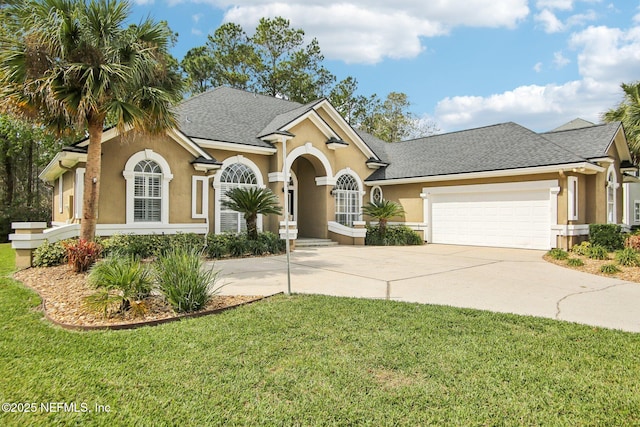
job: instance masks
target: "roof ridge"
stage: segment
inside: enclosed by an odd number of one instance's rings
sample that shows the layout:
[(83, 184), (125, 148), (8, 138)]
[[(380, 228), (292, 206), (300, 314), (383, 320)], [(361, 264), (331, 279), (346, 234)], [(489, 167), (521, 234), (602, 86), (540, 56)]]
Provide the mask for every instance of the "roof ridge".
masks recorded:
[(438, 133), (421, 137), (404, 140), (393, 142), (387, 142), (390, 144), (401, 144), (407, 142), (411, 142), (421, 140), (425, 140), (431, 138), (468, 132), (495, 127), (502, 126), (509, 124), (514, 124), (520, 127), (524, 128), (524, 126), (518, 124), (512, 121), (507, 121), (509, 122), (505, 122), (477, 127), (476, 128), (464, 129), (443, 133)]
[(596, 124), (590, 125), (592, 126), (587, 126), (578, 128), (568, 129), (556, 130), (552, 130), (540, 133), (541, 135), (544, 134), (560, 133), (571, 132), (581, 131), (588, 130), (599, 127), (610, 126), (608, 125), (616, 124), (621, 125), (621, 121), (614, 121), (612, 122), (608, 122)]

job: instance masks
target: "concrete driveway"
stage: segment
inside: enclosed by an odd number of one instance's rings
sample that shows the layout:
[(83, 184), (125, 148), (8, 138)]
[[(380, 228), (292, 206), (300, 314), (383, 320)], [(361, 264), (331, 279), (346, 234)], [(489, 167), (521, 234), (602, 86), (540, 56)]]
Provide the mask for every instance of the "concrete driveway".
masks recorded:
[[(383, 299), (444, 305), (537, 316), (635, 332), (640, 332), (640, 284), (578, 272), (545, 262), (541, 251), (428, 244), (417, 247), (366, 247), (340, 246), (299, 249), (291, 253), (291, 274), (292, 292)], [(242, 295), (269, 295), (287, 290), (286, 256), (277, 256), (219, 261), (215, 262), (215, 268), (221, 270), (222, 293)]]

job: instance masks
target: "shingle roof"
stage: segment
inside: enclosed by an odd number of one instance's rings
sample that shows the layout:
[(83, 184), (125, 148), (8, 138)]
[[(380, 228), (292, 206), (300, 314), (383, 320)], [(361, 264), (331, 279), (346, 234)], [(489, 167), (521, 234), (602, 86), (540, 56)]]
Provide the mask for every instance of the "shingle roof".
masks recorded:
[(272, 145), (258, 138), (272, 121), (277, 117), (304, 107), (297, 103), (276, 98), (225, 87), (220, 87), (193, 97), (181, 103), (178, 107), (179, 127), (182, 132), (189, 137), (263, 147), (272, 148)]
[(388, 167), (379, 169), (366, 179), (369, 181), (418, 177), (427, 177), (474, 172), (494, 171), (584, 162), (585, 158), (518, 124), (511, 122), (486, 127), (433, 136), (397, 143), (388, 144), (385, 148), (386, 156), (391, 163)]
[(594, 159), (608, 156), (607, 151), (615, 136), (620, 126), (620, 121), (600, 125), (596, 125), (575, 129), (555, 131), (539, 134), (542, 136), (565, 148), (573, 151), (588, 159)]

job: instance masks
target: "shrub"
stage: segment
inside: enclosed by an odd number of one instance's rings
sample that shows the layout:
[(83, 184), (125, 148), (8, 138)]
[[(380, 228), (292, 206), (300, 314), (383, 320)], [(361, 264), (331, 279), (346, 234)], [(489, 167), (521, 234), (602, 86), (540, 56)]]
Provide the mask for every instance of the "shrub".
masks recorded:
[(249, 248), (248, 237), (244, 234), (239, 234), (230, 239), (229, 238), (228, 247), (229, 255), (233, 257), (242, 257), (248, 252)]
[(117, 312), (123, 313), (130, 309), (134, 315), (144, 314), (146, 308), (142, 300), (150, 294), (153, 288), (152, 278), (149, 269), (136, 258), (129, 255), (113, 255), (93, 265), (88, 278), (88, 283), (97, 288), (101, 288), (99, 292), (85, 299), (85, 304), (97, 311), (102, 311), (105, 317), (117, 306)]
[(272, 254), (279, 254), (284, 252), (285, 248), (286, 242), (277, 235), (273, 233), (269, 232), (264, 232), (259, 235), (258, 240), (266, 245), (268, 252)]
[(569, 258), (567, 261), (567, 265), (574, 267), (579, 267), (584, 266), (584, 262), (579, 258)]
[(640, 265), (640, 260), (638, 257), (638, 252), (632, 248), (629, 247), (616, 251), (615, 255), (615, 259), (620, 265), (627, 266), (636, 266)]
[(225, 256), (229, 253), (227, 235), (221, 235), (209, 234), (206, 239), (206, 253), (209, 258), (215, 258), (219, 259)]
[(607, 274), (614, 274), (620, 272), (620, 269), (614, 264), (608, 263), (610, 264), (603, 264), (600, 269), (601, 272)]
[(608, 250), (604, 247), (600, 245), (595, 244), (590, 247), (590, 248), (587, 256), (592, 259), (603, 260), (609, 259), (608, 252)]
[(582, 243), (578, 245), (574, 245), (572, 249), (571, 250), (573, 253), (577, 255), (588, 256), (588, 255), (591, 245), (588, 241), (583, 241)]
[(634, 234), (628, 236), (625, 241), (625, 247), (630, 248), (632, 248), (637, 251), (640, 251), (640, 235), (636, 234)]
[(424, 242), (422, 238), (418, 233), (403, 225), (395, 226), (387, 226), (383, 237), (379, 232), (378, 225), (375, 226), (367, 226), (367, 233), (365, 239), (365, 245), (384, 246), (422, 245)]
[(149, 235), (138, 235), (130, 234), (124, 235), (116, 234), (100, 242), (104, 246), (106, 255), (113, 254), (128, 255), (143, 258), (158, 257), (174, 247), (182, 247), (186, 249), (196, 249), (201, 250), (205, 245), (205, 237), (194, 233), (179, 233), (172, 235), (151, 234)]
[(66, 250), (67, 262), (73, 269), (76, 273), (87, 271), (98, 259), (102, 251), (101, 245), (95, 242), (89, 242), (81, 238), (80, 240), (61, 243)]
[(624, 240), (620, 226), (615, 224), (589, 224), (589, 240), (592, 245), (599, 245), (605, 247), (609, 251), (613, 251), (624, 248)]
[(204, 307), (212, 295), (218, 292), (220, 288), (213, 288), (217, 277), (217, 271), (204, 269), (201, 252), (182, 248), (174, 248), (158, 259), (156, 266), (156, 278), (159, 289), (176, 312), (189, 312), (198, 310)]
[(554, 248), (547, 252), (547, 255), (556, 260), (564, 260), (568, 258), (569, 256), (568, 252), (560, 248)]
[(41, 245), (35, 249), (34, 253), (33, 264), (36, 267), (50, 267), (60, 265), (66, 262), (66, 257), (67, 251), (63, 245), (63, 241), (52, 243), (46, 241)]

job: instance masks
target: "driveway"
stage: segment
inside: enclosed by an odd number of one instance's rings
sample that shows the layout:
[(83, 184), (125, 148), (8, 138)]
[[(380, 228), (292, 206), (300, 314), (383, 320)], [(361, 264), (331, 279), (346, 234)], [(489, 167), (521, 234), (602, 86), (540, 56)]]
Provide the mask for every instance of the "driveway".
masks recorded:
[[(537, 316), (635, 332), (640, 332), (640, 284), (587, 274), (554, 265), (542, 260), (543, 251), (429, 244), (423, 246), (401, 247), (368, 247), (340, 246), (299, 249), (291, 253), (291, 289), (293, 293), (307, 293), (337, 296), (371, 298), (444, 305)], [(216, 261), (215, 268), (221, 270), (222, 293), (242, 295), (268, 295), (287, 291), (286, 255), (281, 256)]]

